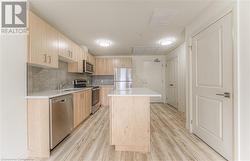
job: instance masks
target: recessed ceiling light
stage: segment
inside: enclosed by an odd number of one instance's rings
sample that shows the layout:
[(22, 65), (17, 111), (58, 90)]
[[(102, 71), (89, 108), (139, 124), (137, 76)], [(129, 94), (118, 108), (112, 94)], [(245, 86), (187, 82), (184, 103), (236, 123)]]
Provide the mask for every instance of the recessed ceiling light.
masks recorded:
[(99, 46), (104, 47), (108, 47), (112, 45), (113, 43), (113, 42), (107, 39), (100, 39), (96, 40), (96, 42)]
[(170, 45), (176, 41), (176, 39), (174, 38), (165, 38), (160, 40), (159, 39), (158, 43), (163, 46), (167, 46)]

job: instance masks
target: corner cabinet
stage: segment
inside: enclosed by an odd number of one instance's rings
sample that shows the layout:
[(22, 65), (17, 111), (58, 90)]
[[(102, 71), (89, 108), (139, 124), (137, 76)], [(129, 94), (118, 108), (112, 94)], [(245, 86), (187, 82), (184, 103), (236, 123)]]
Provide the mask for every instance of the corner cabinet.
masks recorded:
[(55, 29), (33, 13), (29, 11), (29, 38), (28, 36), (29, 42), (28, 63), (39, 66), (55, 68), (58, 68), (58, 54), (59, 50), (58, 43), (58, 33)]

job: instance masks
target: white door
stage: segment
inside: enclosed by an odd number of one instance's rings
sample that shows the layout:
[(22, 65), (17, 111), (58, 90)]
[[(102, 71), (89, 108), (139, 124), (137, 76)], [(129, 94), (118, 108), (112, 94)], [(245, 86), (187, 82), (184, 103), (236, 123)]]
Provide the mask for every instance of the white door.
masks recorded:
[(167, 72), (166, 76), (167, 82), (167, 103), (176, 108), (178, 108), (178, 76), (178, 57), (175, 57), (167, 61)]
[[(144, 77), (143, 75), (144, 80), (143, 81), (144, 87), (148, 88), (160, 93), (163, 97), (164, 94), (163, 92), (164, 90), (164, 85), (163, 87), (164, 79), (164, 66), (163, 62), (145, 61), (144, 62)], [(162, 97), (151, 97), (150, 100), (150, 102), (163, 102)]]
[(231, 13), (225, 16), (192, 38), (192, 69), (193, 77), (192, 75), (193, 105), (193, 133), (199, 137), (228, 160), (232, 160), (232, 135), (233, 131), (232, 127), (233, 123), (232, 118), (232, 77), (233, 73), (232, 60), (233, 55), (232, 52), (232, 17)]

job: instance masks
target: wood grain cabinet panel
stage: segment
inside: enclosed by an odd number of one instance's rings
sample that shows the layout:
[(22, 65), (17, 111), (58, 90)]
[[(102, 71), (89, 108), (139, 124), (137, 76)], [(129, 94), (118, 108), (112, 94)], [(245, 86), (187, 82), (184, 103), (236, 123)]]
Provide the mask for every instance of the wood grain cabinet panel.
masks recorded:
[(109, 75), (114, 75), (114, 67), (113, 58), (106, 58), (106, 74)]
[(29, 31), (30, 31), (28, 39), (29, 39), (29, 45), (28, 63), (39, 66), (57, 68), (58, 66), (58, 34), (56, 30), (40, 18), (33, 13), (29, 11)]
[(76, 62), (77, 60), (77, 50), (74, 48), (78, 47), (75, 43), (62, 34), (60, 32), (59, 37), (59, 51), (60, 59), (66, 62)]
[(83, 73), (83, 61), (85, 58), (83, 50), (80, 47), (76, 45), (74, 49), (74, 52), (77, 56), (77, 62), (72, 62), (68, 63), (68, 72), (79, 73)]
[(50, 156), (49, 135), (49, 99), (29, 99), (27, 102), (27, 136), (28, 142), (27, 147), (28, 153), (28, 157), (32, 158), (36, 157), (41, 158), (47, 158)]
[(130, 57), (115, 57), (114, 60), (114, 68), (123, 68), (121, 67), (125, 68), (129, 68), (132, 67), (132, 58)]
[(113, 58), (96, 58), (95, 62), (96, 70), (95, 74), (98, 75), (113, 75), (114, 73)]
[(92, 98), (92, 93), (91, 89), (83, 91), (74, 93), (73, 94), (73, 101), (74, 103), (73, 107), (74, 115), (74, 128), (78, 126), (83, 121), (91, 114)]
[(96, 57), (95, 65), (96, 69), (95, 71), (95, 75), (114, 75), (114, 69), (117, 68), (131, 68), (132, 66), (132, 58), (130, 57)]
[(110, 106), (109, 105), (109, 99), (108, 94), (113, 88), (112, 84), (111, 86), (101, 86), (100, 93), (100, 98), (101, 106), (106, 107)]

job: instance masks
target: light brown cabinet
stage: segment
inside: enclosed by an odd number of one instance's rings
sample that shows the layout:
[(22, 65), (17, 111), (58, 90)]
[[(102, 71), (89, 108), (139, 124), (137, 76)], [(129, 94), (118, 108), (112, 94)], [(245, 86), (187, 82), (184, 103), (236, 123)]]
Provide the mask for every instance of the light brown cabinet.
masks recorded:
[(95, 75), (114, 75), (114, 69), (117, 68), (125, 67), (127, 68), (132, 67), (132, 58), (130, 57), (96, 57), (95, 69)]
[(73, 104), (74, 118), (74, 127), (76, 127), (84, 120), (90, 115), (91, 111), (91, 103), (92, 105), (91, 98), (92, 93), (91, 89), (83, 91), (74, 93), (73, 94), (73, 98), (74, 106)]
[(132, 58), (130, 57), (115, 57), (114, 60), (114, 68), (119, 68), (123, 67), (127, 68), (132, 67)]
[(113, 86), (111, 85), (103, 85), (105, 86), (101, 86), (100, 93), (100, 99), (101, 105), (102, 107), (106, 107), (109, 106), (109, 99), (108, 94), (113, 88)]
[(95, 57), (91, 54), (87, 52), (85, 54), (85, 60), (93, 65), (95, 64)]
[(72, 41), (64, 35), (51, 26), (46, 22), (32, 12), (30, 10), (29, 15), (29, 42), (28, 46), (29, 50), (28, 59), (28, 63), (38, 66), (47, 67), (58, 68), (58, 63), (59, 59), (65, 62), (69, 62), (69, 72), (82, 73), (82, 60), (86, 60), (94, 65), (95, 63), (95, 57), (89, 53), (85, 53), (81, 47)]
[(110, 114), (110, 144), (115, 146), (115, 151), (134, 151), (146, 153), (146, 152), (150, 152), (150, 96), (111, 96), (110, 99), (110, 106), (109, 110)]
[(74, 48), (78, 47), (75, 43), (70, 40), (65, 36), (63, 34), (59, 33), (59, 55), (61, 60), (68, 62), (76, 62), (77, 60), (77, 50)]
[(55, 29), (33, 13), (29, 11), (29, 38), (29, 46), (28, 63), (39, 66), (57, 68), (58, 66), (58, 33)]
[(68, 72), (81, 73), (83, 72), (83, 61), (85, 58), (84, 52), (83, 51), (81, 47), (80, 49), (80, 47), (76, 45), (76, 48), (75, 46), (74, 51), (77, 55), (77, 62), (72, 62), (68, 63)]
[(95, 75), (113, 75), (114, 73), (113, 58), (96, 58), (95, 61), (96, 62), (95, 65), (96, 69), (95, 67), (96, 71), (95, 69)]

